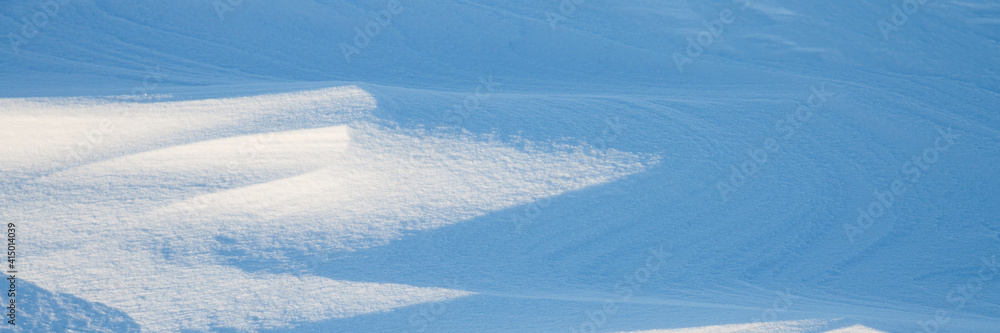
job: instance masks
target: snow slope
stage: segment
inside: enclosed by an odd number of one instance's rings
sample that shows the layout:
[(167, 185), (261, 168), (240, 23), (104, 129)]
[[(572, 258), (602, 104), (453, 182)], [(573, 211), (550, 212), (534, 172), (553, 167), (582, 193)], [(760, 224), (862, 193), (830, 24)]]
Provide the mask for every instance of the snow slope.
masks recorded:
[(990, 1), (931, 1), (914, 8), (902, 2), (704, 1), (463, 1), (457, 2), (327, 1), (34, 1), (0, 3), (0, 28), (9, 43), (0, 50), (0, 217), (20, 223), (22, 330), (342, 332), (994, 332), (1000, 325), (1000, 287), (998, 283), (1000, 131), (998, 66), (1000, 5)]

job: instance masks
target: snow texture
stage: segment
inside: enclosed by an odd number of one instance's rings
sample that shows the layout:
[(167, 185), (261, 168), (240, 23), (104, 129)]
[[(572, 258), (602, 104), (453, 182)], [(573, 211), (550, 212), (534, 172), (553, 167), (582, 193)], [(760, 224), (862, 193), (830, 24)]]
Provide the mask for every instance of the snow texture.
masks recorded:
[(834, 1), (724, 0), (702, 1), (443, 1), (375, 0), (201, 1), (11, 0), (0, 6), (0, 87), (0, 222), (17, 224), (17, 325), (0, 324), (16, 332), (679, 332), (998, 332), (1000, 311), (1000, 4), (993, 1)]

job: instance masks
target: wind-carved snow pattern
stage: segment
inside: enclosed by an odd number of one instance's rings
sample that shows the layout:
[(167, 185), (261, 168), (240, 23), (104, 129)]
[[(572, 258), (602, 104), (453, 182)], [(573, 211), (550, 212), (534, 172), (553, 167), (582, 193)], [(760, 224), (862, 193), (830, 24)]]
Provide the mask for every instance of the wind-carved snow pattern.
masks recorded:
[[(494, 139), (463, 135), (431, 136), (423, 132), (388, 129), (364, 115), (378, 107), (374, 98), (362, 89), (352, 86), (311, 91), (237, 98), (140, 103), (95, 99), (9, 99), (0, 105), (7, 122), (0, 124), (6, 158), (0, 161), (0, 170), (22, 172), (17, 191), (24, 196), (7, 202), (6, 213), (30, 226), (23, 237), (33, 240), (23, 265), (31, 280), (47, 290), (66, 293), (121, 309), (148, 331), (206, 330), (216, 326), (252, 330), (390, 310), (398, 307), (471, 295), (467, 291), (359, 281), (344, 281), (309, 275), (277, 272), (251, 272), (229, 265), (217, 252), (221, 242), (236, 242), (248, 250), (247, 257), (268, 258), (283, 266), (283, 251), (318, 255), (376, 247), (404, 237), (408, 231), (431, 229), (627, 176), (656, 163), (654, 158), (609, 150), (596, 156), (571, 147), (514, 148)], [(105, 128), (81, 156), (69, 159), (55, 152), (88, 139), (80, 133)], [(423, 152), (424, 158), (413, 159), (413, 151)]]
[(834, 329), (829, 329), (831, 325), (837, 321), (819, 320), (795, 320), (793, 321), (780, 321), (745, 324), (739, 324), (719, 325), (678, 329), (620, 332), (618, 333), (732, 333), (755, 332), (772, 332), (795, 333), (814, 332), (837, 333), (883, 333), (885, 332), (860, 325), (856, 325)]

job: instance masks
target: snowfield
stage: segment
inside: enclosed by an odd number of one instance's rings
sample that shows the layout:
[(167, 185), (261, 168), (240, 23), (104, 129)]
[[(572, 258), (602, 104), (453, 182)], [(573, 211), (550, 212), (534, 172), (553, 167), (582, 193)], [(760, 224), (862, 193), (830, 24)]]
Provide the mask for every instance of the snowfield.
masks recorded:
[(12, 293), (0, 298), (10, 314), (0, 328), (17, 332), (810, 332), (1000, 332), (1000, 55), (1000, 5), (991, 1), (852, 1), (827, 3), (763, 0), (601, 2), (580, 0), (419, 2), (401, 0), (179, 1), (15, 0), (0, 4), (0, 123), (0, 214), (15, 252)]

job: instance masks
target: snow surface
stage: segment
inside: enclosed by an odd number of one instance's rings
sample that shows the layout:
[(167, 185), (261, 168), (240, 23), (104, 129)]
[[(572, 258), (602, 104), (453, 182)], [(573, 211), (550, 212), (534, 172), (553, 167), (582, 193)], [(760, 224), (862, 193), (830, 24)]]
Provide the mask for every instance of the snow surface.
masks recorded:
[(18, 326), (0, 325), (18, 332), (103, 331), (202, 332), (1000, 332), (1000, 113), (1000, 4), (989, 0), (816, 2), (764, 0), (666, 1), (391, 1), (380, 0), (196, 1), (13, 0), (0, 4), (0, 91), (0, 218), (18, 224)]

